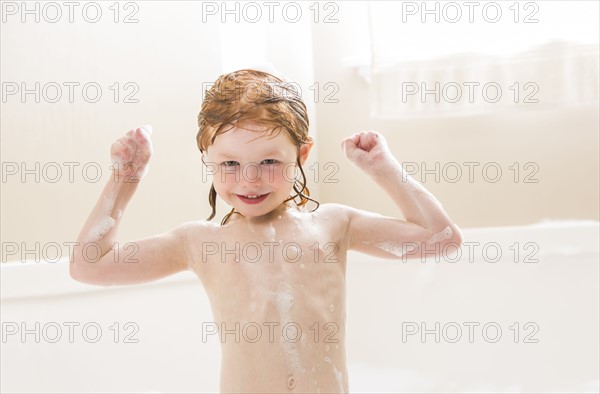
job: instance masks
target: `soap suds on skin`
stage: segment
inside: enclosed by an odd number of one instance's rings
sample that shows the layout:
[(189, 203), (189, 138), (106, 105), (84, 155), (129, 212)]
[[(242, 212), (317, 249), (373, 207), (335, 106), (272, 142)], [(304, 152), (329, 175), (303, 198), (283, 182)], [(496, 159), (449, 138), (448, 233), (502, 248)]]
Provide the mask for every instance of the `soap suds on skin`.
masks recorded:
[(99, 221), (88, 233), (87, 237), (85, 239), (84, 243), (96, 242), (102, 238), (114, 227), (116, 222), (112, 217), (108, 216)]
[[(282, 326), (291, 321), (291, 315), (290, 313), (294, 303), (294, 299), (291, 286), (285, 282), (281, 282), (278, 289), (274, 295), (276, 308), (277, 308)], [(293, 375), (295, 376), (299, 373), (304, 372), (304, 368), (302, 367), (300, 355), (294, 342), (285, 340), (282, 334), (280, 341), (284, 349), (288, 367)]]
[(445, 229), (440, 232), (435, 234), (433, 237), (426, 241), (426, 245), (431, 245), (451, 238), (453, 234), (453, 232), (449, 225)]
[[(152, 135), (153, 131), (152, 127), (150, 125), (146, 125), (141, 127), (142, 134), (146, 134), (147, 146), (148, 151), (151, 156), (153, 153), (153, 146), (150, 137)], [(144, 174), (146, 173), (148, 169), (148, 165), (146, 165), (144, 169)]]
[[(407, 252), (411, 252), (415, 250), (415, 243), (412, 242), (398, 243), (391, 241), (375, 243), (374, 246), (379, 248), (391, 254), (395, 255), (399, 257), (403, 257)], [(450, 226), (448, 226), (440, 232), (435, 234), (428, 240), (425, 242), (428, 246), (444, 241), (451, 238), (453, 234), (453, 232)], [(369, 244), (369, 242), (363, 241), (364, 244)]]
[(89, 230), (84, 240), (84, 243), (96, 242), (103, 238), (116, 224), (116, 221), (122, 217), (123, 213), (123, 209), (117, 209), (113, 218), (113, 213), (117, 195), (117, 191), (113, 190), (106, 196), (102, 200), (102, 212), (105, 216), (97, 221), (95, 225)]
[[(153, 130), (151, 126), (149, 125), (145, 125), (140, 128), (143, 135), (144, 134), (145, 134), (147, 142), (147, 148), (149, 155), (153, 155), (153, 146), (150, 137), (152, 134)], [(147, 162), (140, 170), (139, 177), (140, 179), (146, 175), (148, 173), (149, 169), (149, 165)]]
[(403, 243), (399, 244), (394, 242), (388, 241), (390, 242), (384, 242), (373, 244), (377, 247), (391, 254), (401, 257), (405, 255), (410, 249), (410, 251), (414, 250), (415, 246), (413, 243)]

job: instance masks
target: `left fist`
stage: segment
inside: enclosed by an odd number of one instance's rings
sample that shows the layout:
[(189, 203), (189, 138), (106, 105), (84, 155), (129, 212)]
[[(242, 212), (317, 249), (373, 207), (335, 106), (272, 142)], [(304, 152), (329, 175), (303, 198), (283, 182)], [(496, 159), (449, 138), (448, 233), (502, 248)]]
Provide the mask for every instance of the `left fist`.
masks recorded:
[(381, 134), (375, 131), (362, 131), (356, 133), (352, 136), (342, 140), (341, 145), (346, 157), (359, 168), (372, 175), (389, 165), (389, 160), (393, 158), (385, 139)]

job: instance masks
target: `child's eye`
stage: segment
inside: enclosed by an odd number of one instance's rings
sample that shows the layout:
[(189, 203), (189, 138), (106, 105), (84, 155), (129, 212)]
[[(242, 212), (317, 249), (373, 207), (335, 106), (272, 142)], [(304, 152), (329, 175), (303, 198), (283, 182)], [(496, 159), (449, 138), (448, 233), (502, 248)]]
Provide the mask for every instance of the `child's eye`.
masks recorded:
[(274, 165), (278, 163), (278, 161), (274, 159), (266, 159), (262, 161), (264, 162), (262, 163), (264, 163), (268, 165)]
[(220, 164), (223, 164), (221, 165), (228, 166), (234, 166), (238, 163), (235, 161), (226, 161)]

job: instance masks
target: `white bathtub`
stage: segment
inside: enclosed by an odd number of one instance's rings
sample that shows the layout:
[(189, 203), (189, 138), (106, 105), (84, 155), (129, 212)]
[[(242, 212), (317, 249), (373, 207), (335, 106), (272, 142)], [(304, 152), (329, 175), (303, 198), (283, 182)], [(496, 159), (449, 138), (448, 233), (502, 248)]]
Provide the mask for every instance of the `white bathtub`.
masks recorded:
[[(347, 351), (351, 392), (599, 392), (599, 223), (594, 221), (546, 222), (529, 226), (465, 229), (462, 257), (455, 262), (430, 258), (426, 263), (383, 260), (349, 252), (348, 281)], [(55, 263), (7, 263), (1, 266), (1, 392), (218, 392), (220, 356), (218, 338), (211, 336), (204, 342), (200, 334), (203, 322), (212, 322), (208, 300), (195, 276), (188, 271), (150, 284), (126, 287), (93, 287), (70, 280), (66, 261)], [(419, 335), (423, 328), (430, 331), (423, 340)], [(538, 263), (524, 263), (527, 254)], [(497, 249), (503, 253), (494, 264)], [(516, 263), (514, 250), (520, 250)], [(29, 330), (23, 339), (23, 329)]]

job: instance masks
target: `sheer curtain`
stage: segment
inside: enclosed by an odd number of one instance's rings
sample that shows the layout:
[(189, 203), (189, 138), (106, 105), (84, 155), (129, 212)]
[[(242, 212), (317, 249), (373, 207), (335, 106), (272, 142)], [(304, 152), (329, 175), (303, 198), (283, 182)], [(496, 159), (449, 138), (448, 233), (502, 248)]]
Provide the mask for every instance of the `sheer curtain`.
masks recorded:
[(559, 1), (437, 2), (376, 1), (368, 3), (368, 15), (371, 44), (371, 62), (369, 71), (371, 116), (394, 119), (408, 117), (470, 115), (506, 110), (546, 108), (550, 106), (598, 104), (598, 79), (599, 3), (595, 1)]

